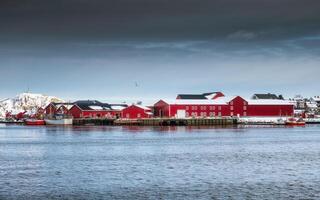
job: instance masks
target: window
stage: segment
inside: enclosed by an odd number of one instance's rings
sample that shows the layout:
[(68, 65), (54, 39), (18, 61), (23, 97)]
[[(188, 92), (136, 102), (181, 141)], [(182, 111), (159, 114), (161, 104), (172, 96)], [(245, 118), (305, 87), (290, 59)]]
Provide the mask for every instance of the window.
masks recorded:
[(221, 106), (220, 107), (219, 105), (218, 110), (221, 110)]
[(229, 107), (231, 108), (229, 109), (234, 110), (234, 107), (232, 106)]
[(230, 116), (233, 116), (235, 114), (232, 112), (231, 111)]
[(247, 110), (247, 106), (243, 106), (243, 110)]
[(141, 114), (139, 112), (137, 115), (137, 118), (141, 118)]
[(189, 112), (186, 112), (186, 117), (189, 117)]
[(186, 106), (186, 110), (189, 110), (189, 106)]
[(246, 102), (244, 100), (243, 105), (246, 105)]
[(222, 116), (221, 112), (219, 112), (218, 115), (220, 118)]
[(245, 112), (243, 112), (243, 116), (247, 116), (247, 113)]
[(126, 118), (130, 118), (130, 114), (128, 112), (126, 115)]
[(233, 105), (233, 101), (232, 102), (231, 100), (230, 105)]

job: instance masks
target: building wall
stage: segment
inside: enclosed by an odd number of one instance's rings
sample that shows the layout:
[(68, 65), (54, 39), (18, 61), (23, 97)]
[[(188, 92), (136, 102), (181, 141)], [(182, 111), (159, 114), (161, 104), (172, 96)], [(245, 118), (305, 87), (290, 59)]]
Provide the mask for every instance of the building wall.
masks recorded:
[(47, 115), (52, 114), (52, 115), (56, 113), (56, 108), (53, 104), (49, 104), (45, 109), (45, 112)]
[(147, 112), (147, 111), (139, 107), (133, 105), (131, 106), (130, 106), (122, 110), (122, 118), (134, 119), (145, 118), (150, 118), (151, 116), (145, 112)]
[(177, 113), (178, 110), (185, 110), (186, 112), (186, 117), (206, 117), (225, 116), (230, 116), (230, 110), (228, 105), (170, 105), (170, 117), (175, 117)]
[(68, 114), (69, 112), (69, 111), (65, 106), (61, 106), (57, 109), (56, 113), (61, 114)]
[(238, 96), (229, 102), (230, 114), (226, 116), (247, 116), (248, 114), (248, 102), (242, 98)]
[(74, 118), (112, 118), (118, 116), (120, 117), (121, 113), (120, 111), (115, 111), (101, 110), (83, 111), (77, 106), (73, 106), (69, 111), (69, 112), (73, 117)]
[(157, 117), (169, 117), (169, 105), (165, 102), (161, 100), (155, 104), (154, 107), (154, 116)]
[(69, 111), (69, 112), (73, 117), (74, 118), (82, 118), (83, 112), (82, 114), (82, 110), (78, 107), (76, 106), (72, 106), (72, 107)]
[(248, 116), (291, 116), (293, 115), (294, 107), (293, 105), (249, 105), (248, 108)]
[(223, 104), (224, 105), (169, 105), (163, 101), (156, 103), (154, 107), (154, 111), (155, 117), (176, 117), (177, 111), (180, 110), (186, 110), (186, 117), (205, 117), (228, 116), (287, 116), (292, 116), (294, 110), (292, 105), (248, 105), (248, 102), (242, 98), (238, 96), (230, 101), (227, 105)]

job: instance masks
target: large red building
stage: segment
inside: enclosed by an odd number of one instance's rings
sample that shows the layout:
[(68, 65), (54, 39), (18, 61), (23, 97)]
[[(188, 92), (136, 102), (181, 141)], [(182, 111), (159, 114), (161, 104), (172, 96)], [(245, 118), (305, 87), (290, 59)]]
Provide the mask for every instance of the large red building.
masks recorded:
[(174, 117), (178, 118), (193, 117), (197, 117), (236, 116), (240, 117), (247, 116), (263, 116), (267, 117), (272, 116), (293, 116), (294, 106), (290, 102), (283, 100), (246, 100), (240, 96), (230, 97), (226, 97), (223, 95), (219, 95), (219, 97), (213, 98), (202, 98), (192, 99), (193, 97), (184, 95), (185, 98), (181, 98), (181, 94), (180, 97), (173, 101), (169, 101), (161, 100), (154, 105), (154, 117)]
[(122, 112), (122, 118), (129, 119), (134, 119), (147, 118), (151, 118), (153, 115), (152, 110), (151, 108), (139, 105), (132, 105), (128, 107), (123, 109)]
[(98, 101), (94, 100), (95, 101), (78, 101), (74, 103), (74, 105), (70, 108), (69, 112), (73, 117), (74, 118), (119, 118), (121, 115), (121, 110), (128, 106), (127, 105), (121, 104), (110, 104), (102, 103)]

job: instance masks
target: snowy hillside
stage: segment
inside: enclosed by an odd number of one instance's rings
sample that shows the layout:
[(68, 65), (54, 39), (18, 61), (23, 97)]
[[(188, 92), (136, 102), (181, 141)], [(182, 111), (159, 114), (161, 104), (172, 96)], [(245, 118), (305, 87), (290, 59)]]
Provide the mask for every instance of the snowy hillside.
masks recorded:
[(43, 95), (41, 94), (26, 93), (22, 93), (14, 98), (10, 98), (2, 100), (0, 100), (0, 118), (1, 118), (5, 117), (5, 113), (7, 112), (11, 112), (12, 114), (16, 114), (20, 112), (26, 111), (30, 113), (34, 113), (39, 107), (44, 107), (50, 103), (51, 102), (63, 102), (63, 100), (56, 97)]

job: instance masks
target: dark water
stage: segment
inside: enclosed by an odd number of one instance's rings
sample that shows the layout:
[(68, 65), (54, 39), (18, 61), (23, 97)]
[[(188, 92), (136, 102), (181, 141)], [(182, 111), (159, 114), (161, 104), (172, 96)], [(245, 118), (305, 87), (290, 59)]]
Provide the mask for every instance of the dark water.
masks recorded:
[(125, 127), (77, 127), (71, 128), (51, 127), (47, 128), (41, 127), (6, 126), (0, 124), (0, 199), (320, 199), (320, 126), (316, 125), (304, 127), (288, 128), (258, 127), (218, 128), (204, 128), (200, 129), (181, 127), (153, 128)]

